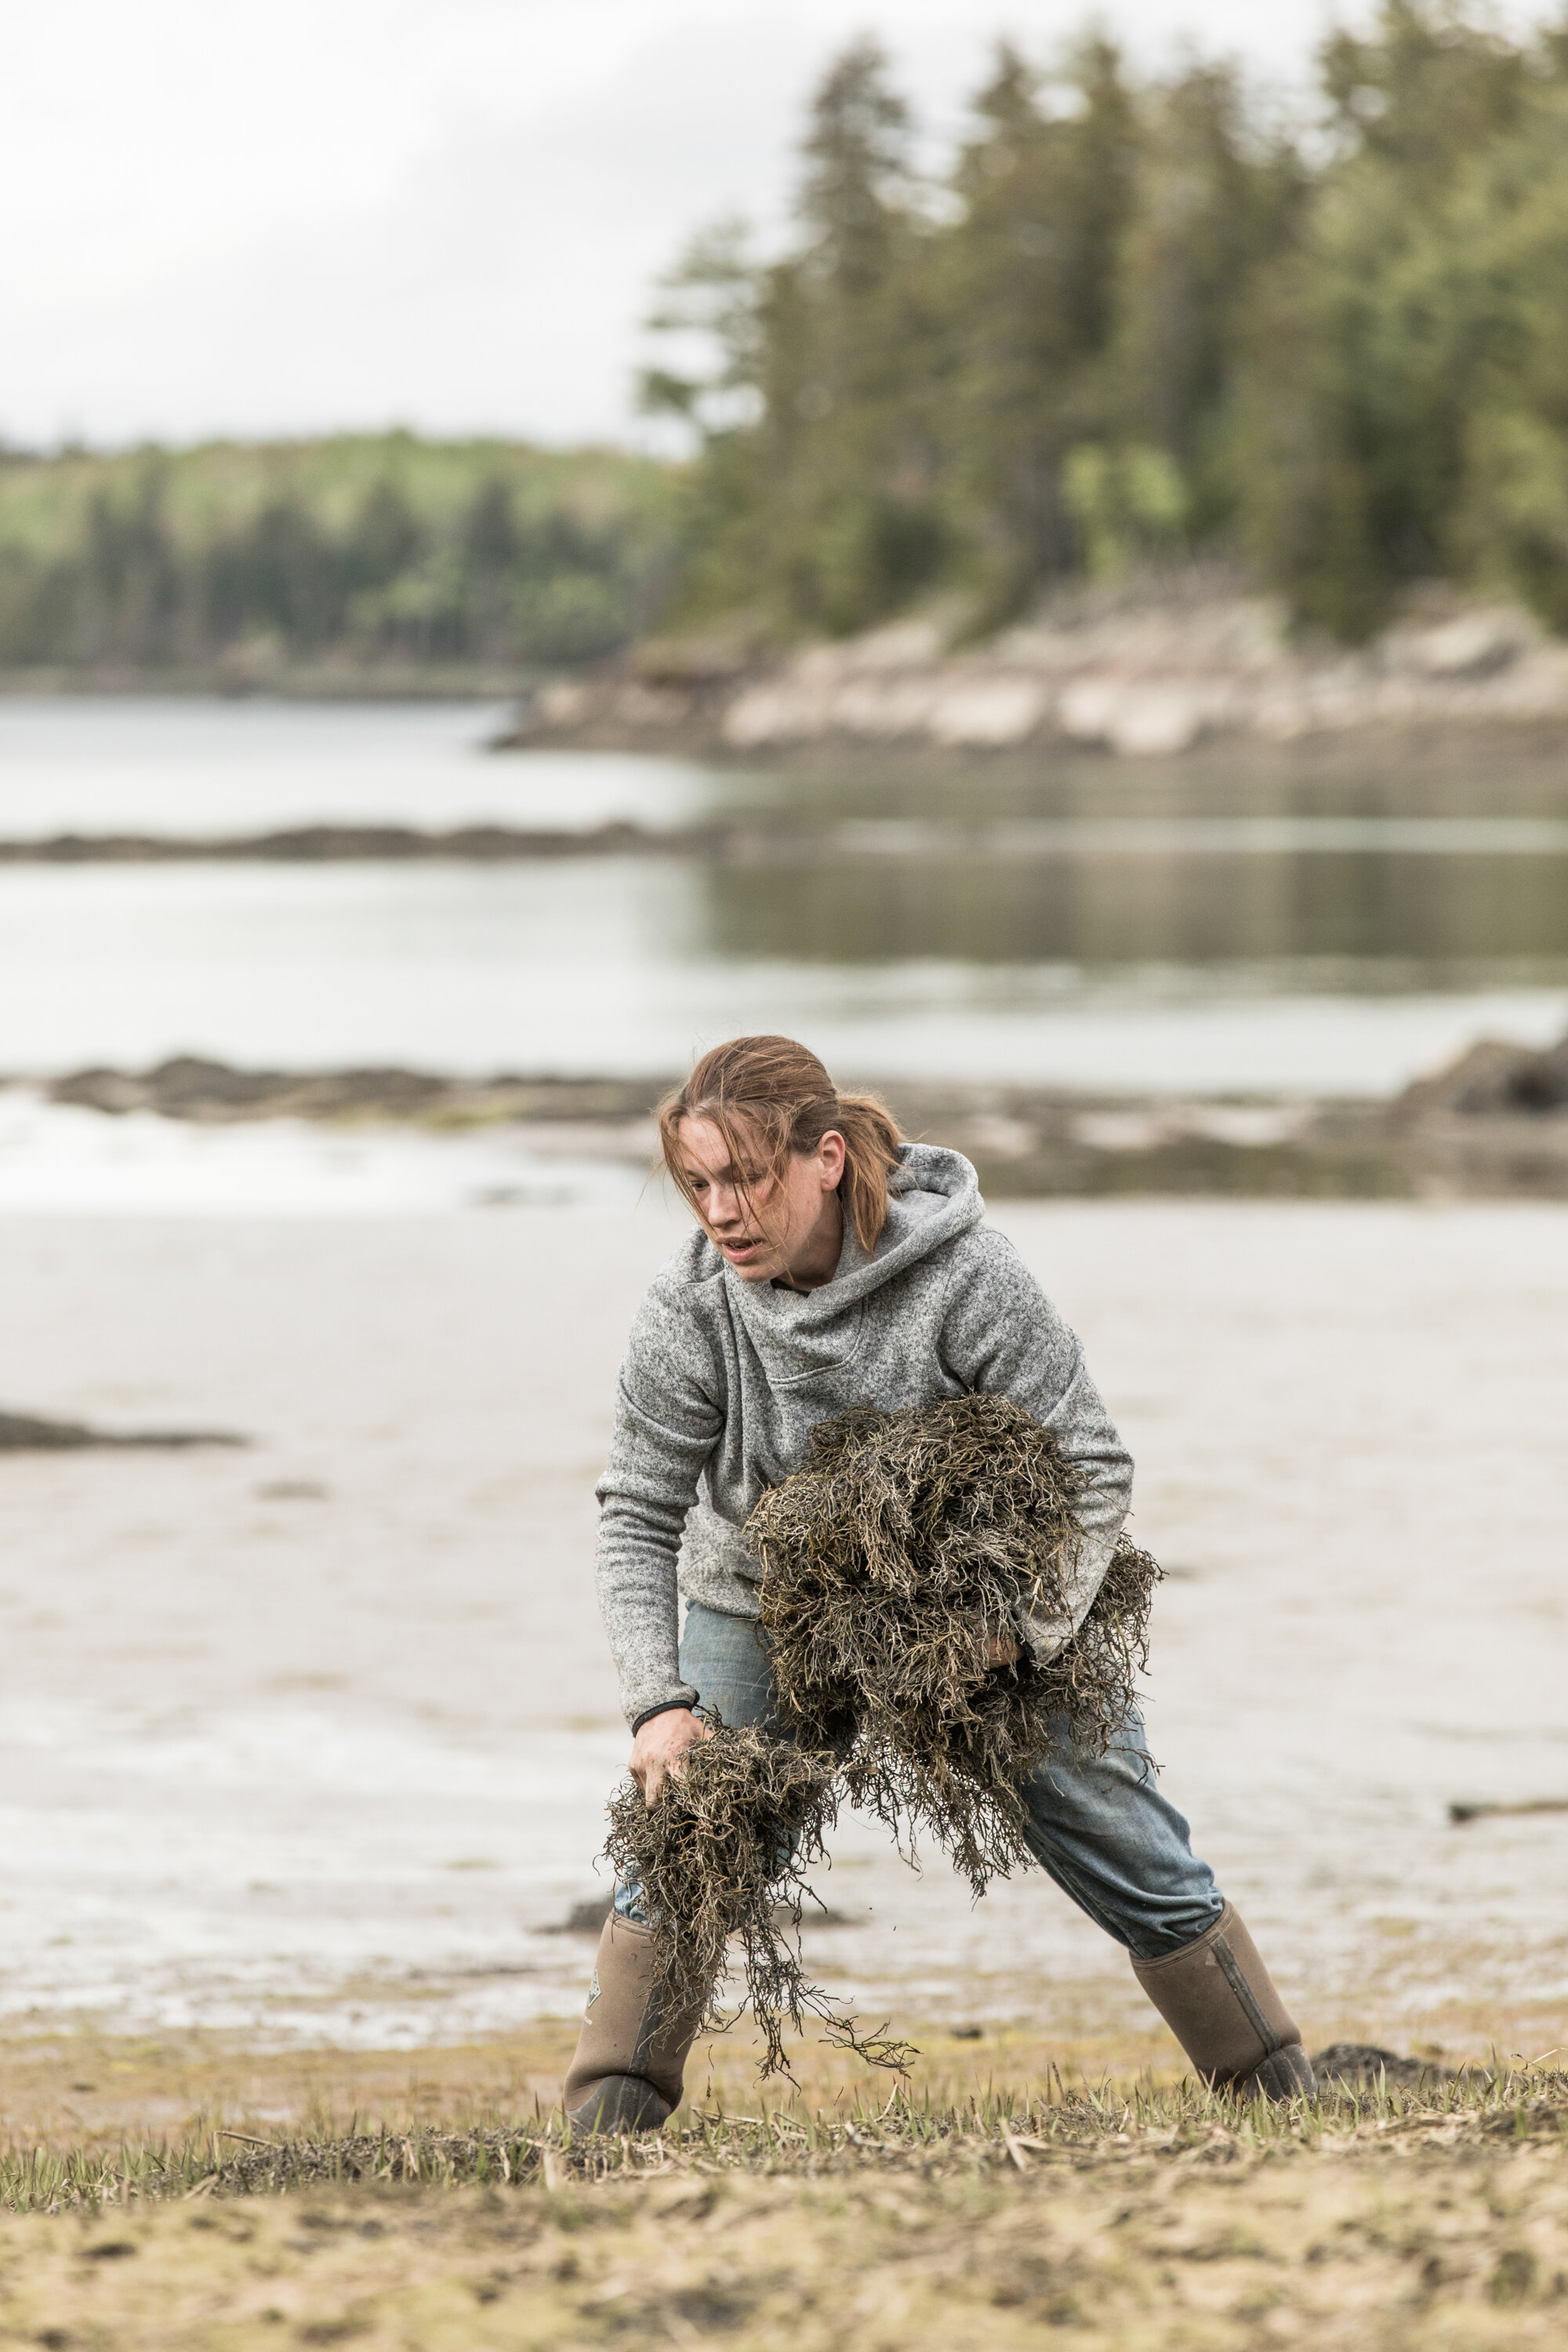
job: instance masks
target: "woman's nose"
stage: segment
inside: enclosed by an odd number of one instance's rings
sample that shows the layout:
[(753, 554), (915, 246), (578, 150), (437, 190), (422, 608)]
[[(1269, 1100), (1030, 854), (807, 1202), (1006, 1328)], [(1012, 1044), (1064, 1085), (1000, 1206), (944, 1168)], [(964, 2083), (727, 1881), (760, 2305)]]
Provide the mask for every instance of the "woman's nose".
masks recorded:
[(709, 1192), (708, 1213), (710, 1223), (720, 1227), (737, 1221), (737, 1201), (734, 1187), (720, 1184), (710, 1184)]

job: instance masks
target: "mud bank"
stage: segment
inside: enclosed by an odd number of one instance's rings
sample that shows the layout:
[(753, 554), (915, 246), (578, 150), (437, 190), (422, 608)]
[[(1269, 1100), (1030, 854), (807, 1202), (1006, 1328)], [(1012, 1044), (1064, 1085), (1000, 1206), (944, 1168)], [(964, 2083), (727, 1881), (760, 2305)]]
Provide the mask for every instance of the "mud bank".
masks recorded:
[(519, 691), (519, 672), (508, 665), (454, 662), (256, 662), (242, 656), (211, 662), (167, 666), (54, 664), (0, 667), (0, 697), (71, 696), (88, 698), (186, 697), (312, 702), (458, 702), (503, 700)]
[(490, 823), (440, 828), (380, 824), (314, 824), (249, 834), (184, 835), (133, 832), (69, 832), (0, 839), (0, 865), (127, 865), (228, 862), (272, 864), (397, 863), (430, 858), (478, 864), (583, 856), (697, 856), (723, 860), (810, 856), (836, 845), (831, 835), (744, 825), (701, 825), (653, 829), (624, 819), (582, 829), (523, 827)]
[(1266, 598), (1220, 592), (1200, 582), (1125, 598), (1071, 599), (985, 643), (959, 647), (940, 619), (908, 620), (844, 642), (818, 644), (769, 658), (724, 637), (653, 642), (611, 669), (544, 686), (531, 699), (510, 742), (721, 753), (774, 753), (806, 746), (921, 744), (965, 753), (1053, 744), (1099, 748), (1127, 758), (1171, 756), (1214, 739), (1281, 746), (1342, 735), (1397, 738), (1456, 730), (1505, 733), (1568, 730), (1568, 646), (1546, 637), (1531, 616), (1511, 605), (1461, 605), (1445, 594), (1416, 598), (1399, 624), (1362, 651), (1292, 639), (1281, 607)]
[[(1037, 1087), (899, 1082), (880, 1087), (911, 1137), (955, 1146), (975, 1163), (993, 1199), (1163, 1194), (1343, 1198), (1568, 1198), (1568, 1038), (1544, 1053), (1501, 1043), (1480, 1043), (1450, 1067), (1382, 1102), (1105, 1096)], [(116, 1117), (142, 1113), (211, 1125), (283, 1118), (348, 1125), (400, 1123), (451, 1130), (506, 1125), (541, 1152), (651, 1164), (658, 1149), (651, 1114), (668, 1081), (501, 1075), (468, 1080), (393, 1066), (318, 1073), (246, 1069), (184, 1055), (141, 1072), (90, 1067), (47, 1083), (49, 1100)]]

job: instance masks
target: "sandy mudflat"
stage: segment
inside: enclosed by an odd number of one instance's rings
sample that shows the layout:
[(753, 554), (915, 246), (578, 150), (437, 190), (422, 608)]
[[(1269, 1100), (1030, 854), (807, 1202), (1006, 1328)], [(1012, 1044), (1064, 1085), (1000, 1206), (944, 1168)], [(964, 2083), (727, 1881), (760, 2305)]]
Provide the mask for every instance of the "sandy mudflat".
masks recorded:
[[(0, 1404), (121, 1425), (217, 1423), (254, 1434), (246, 1452), (0, 1457), (6, 1545), (0, 1578), (0, 1994), (13, 2027), (88, 2011), (108, 2028), (199, 2023), (264, 2036), (418, 2044), (571, 2009), (587, 1947), (544, 1931), (591, 1890), (603, 1801), (626, 1753), (591, 1590), (592, 1502), (620, 1343), (640, 1287), (673, 1239), (674, 1219), (651, 1195), (640, 1206), (540, 1207), (403, 1219), (0, 1220)], [(1390, 2039), (1524, 2034), (1568, 2004), (1568, 1814), (1447, 1824), (1449, 1800), (1568, 1796), (1568, 1618), (1563, 1570), (1568, 1478), (1568, 1210), (1557, 1207), (1139, 1203), (1009, 1207), (998, 1216), (1074, 1321), (1140, 1462), (1137, 1532), (1173, 1570), (1159, 1601), (1151, 1733), (1199, 1841), (1268, 1942), (1316, 2038), (1350, 2024)], [(975, 1911), (939, 1863), (918, 1881), (852, 1823), (823, 1895), (862, 1924), (817, 1935), (816, 1955), (837, 1981), (932, 2014), (1129, 2022), (1142, 2016), (1122, 1959), (1040, 1878), (998, 1889)]]

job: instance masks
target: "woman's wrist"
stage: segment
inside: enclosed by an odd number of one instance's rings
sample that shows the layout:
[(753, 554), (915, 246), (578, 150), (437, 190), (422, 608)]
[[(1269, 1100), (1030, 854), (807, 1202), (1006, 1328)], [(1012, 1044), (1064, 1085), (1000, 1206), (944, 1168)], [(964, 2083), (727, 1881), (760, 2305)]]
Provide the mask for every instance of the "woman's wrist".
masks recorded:
[(689, 1712), (694, 1710), (698, 1702), (695, 1696), (690, 1699), (680, 1697), (657, 1703), (642, 1710), (632, 1721), (631, 1728), (634, 1738), (641, 1731), (644, 1726), (658, 1715), (678, 1710)]

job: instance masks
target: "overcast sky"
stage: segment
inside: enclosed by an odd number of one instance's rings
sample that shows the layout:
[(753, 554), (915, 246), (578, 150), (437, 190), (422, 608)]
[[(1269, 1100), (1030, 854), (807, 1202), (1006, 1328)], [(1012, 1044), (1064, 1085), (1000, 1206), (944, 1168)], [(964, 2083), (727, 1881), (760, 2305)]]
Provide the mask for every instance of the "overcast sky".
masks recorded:
[[(1001, 31), (1044, 58), (1085, 17), (1072, 0), (0, 0), (0, 438), (27, 446), (303, 432), (401, 422), (439, 434), (489, 430), (557, 442), (637, 436), (630, 396), (650, 282), (699, 226), (734, 210), (777, 226), (806, 97), (832, 54), (862, 29), (879, 31), (931, 135), (951, 138)], [(1116, 0), (1098, 14), (1124, 37), (1136, 68), (1167, 59), (1181, 39), (1242, 57), (1270, 79), (1299, 75), (1331, 12), (1325, 0)]]

